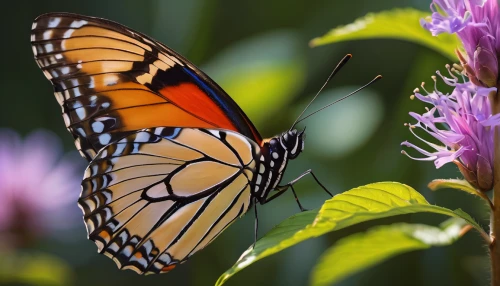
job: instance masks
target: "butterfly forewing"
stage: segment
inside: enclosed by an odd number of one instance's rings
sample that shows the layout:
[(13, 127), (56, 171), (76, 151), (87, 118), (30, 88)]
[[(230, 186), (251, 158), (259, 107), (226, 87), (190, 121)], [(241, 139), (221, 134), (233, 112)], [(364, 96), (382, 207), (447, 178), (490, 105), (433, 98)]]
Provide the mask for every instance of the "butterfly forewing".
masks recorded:
[(56, 97), (62, 108), (65, 125), (75, 138), (75, 144), (85, 158), (91, 160), (102, 147), (114, 142), (136, 130), (161, 126), (180, 127), (219, 128), (236, 131), (250, 138), (260, 144), (261, 138), (254, 126), (233, 100), (214, 82), (187, 60), (162, 44), (144, 35), (114, 22), (102, 19), (67, 13), (53, 13), (43, 15), (36, 19), (32, 28), (31, 41), (36, 61), (54, 87)]
[[(166, 272), (209, 243), (234, 220), (246, 212), (251, 202), (251, 184), (256, 164), (254, 158), (259, 158), (259, 146), (247, 138), (232, 131), (162, 127), (137, 131), (103, 148), (87, 168), (82, 185), (82, 192), (79, 204), (83, 211), (89, 237), (96, 242), (99, 250), (114, 260), (120, 268), (133, 270), (139, 273), (157, 273)], [(210, 144), (199, 144), (206, 141)]]

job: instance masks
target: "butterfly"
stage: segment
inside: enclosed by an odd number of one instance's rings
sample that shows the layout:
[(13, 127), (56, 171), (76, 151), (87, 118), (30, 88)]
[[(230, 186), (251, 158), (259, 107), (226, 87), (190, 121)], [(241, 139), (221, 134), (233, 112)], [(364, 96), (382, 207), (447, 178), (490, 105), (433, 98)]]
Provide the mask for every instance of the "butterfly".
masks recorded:
[[(55, 96), (62, 109), (62, 114), (66, 128), (73, 135), (77, 149), (89, 163), (84, 175), (80, 197), (78, 203), (82, 211), (89, 239), (95, 242), (99, 252), (113, 259), (120, 269), (130, 269), (140, 274), (151, 274), (168, 272), (213, 241), (225, 229), (253, 205), (257, 216), (256, 205), (267, 203), (291, 188), (299, 206), (303, 210), (292, 185), (308, 173), (331, 195), (310, 169), (290, 183), (279, 185), (289, 160), (295, 159), (304, 149), (305, 132), (292, 129), (268, 139), (263, 139), (255, 127), (239, 106), (209, 77), (185, 58), (156, 40), (112, 21), (69, 13), (50, 13), (39, 16), (32, 25), (31, 42), (36, 62), (53, 86)], [(351, 56), (347, 56), (338, 66), (342, 66)]]

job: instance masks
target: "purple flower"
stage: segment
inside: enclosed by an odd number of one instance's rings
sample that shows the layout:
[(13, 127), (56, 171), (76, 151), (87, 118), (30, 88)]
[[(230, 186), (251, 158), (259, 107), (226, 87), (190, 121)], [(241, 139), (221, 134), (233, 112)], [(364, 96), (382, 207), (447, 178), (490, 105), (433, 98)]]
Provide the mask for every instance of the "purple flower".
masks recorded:
[(460, 60), (470, 80), (475, 84), (479, 86), (490, 87), (495, 87), (498, 79), (498, 58), (500, 51), (500, 18), (497, 0), (434, 0), (431, 5), (432, 15), (430, 21), (421, 18), (421, 25), (435, 35), (442, 33), (456, 33), (462, 42), (466, 52), (467, 58), (457, 51)]
[[(493, 182), (493, 127), (500, 125), (500, 115), (492, 115), (488, 94), (493, 91), (497, 92), (495, 88), (476, 87), (472, 82), (465, 82), (466, 78), (461, 83), (447, 65), (451, 78), (446, 77), (437, 72), (446, 84), (455, 88), (451, 94), (443, 94), (434, 86), (434, 91), (428, 92), (422, 83), (422, 88), (427, 95), (420, 94), (419, 88), (415, 90), (414, 97), (433, 106), (425, 109), (428, 111), (422, 114), (410, 112), (411, 116), (417, 120), (416, 124), (410, 125), (410, 131), (420, 140), (434, 150), (428, 151), (406, 141), (402, 145), (412, 148), (424, 155), (424, 158), (416, 158), (409, 156), (405, 151), (401, 151), (412, 159), (426, 161), (434, 161), (436, 169), (451, 161), (456, 164), (466, 179), (474, 186), (482, 191), (491, 190)], [(443, 145), (439, 145), (426, 141), (415, 133), (415, 129), (421, 129), (439, 141)], [(432, 78), (436, 83), (436, 76)]]
[(36, 236), (46, 234), (51, 230), (64, 228), (74, 223), (78, 213), (76, 203), (80, 189), (81, 175), (78, 171), (81, 166), (74, 163), (76, 156), (72, 158), (66, 157), (61, 158), (62, 152), (62, 147), (58, 138), (54, 135), (45, 131), (37, 131), (29, 135), (23, 142), (14, 131), (0, 129), (0, 239), (22, 246), (26, 245)]

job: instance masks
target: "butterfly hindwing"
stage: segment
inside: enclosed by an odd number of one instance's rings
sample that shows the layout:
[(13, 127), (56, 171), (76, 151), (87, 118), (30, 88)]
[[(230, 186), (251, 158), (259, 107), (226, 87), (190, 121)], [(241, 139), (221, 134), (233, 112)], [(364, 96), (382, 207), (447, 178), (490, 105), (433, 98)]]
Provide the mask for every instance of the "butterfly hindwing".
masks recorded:
[(251, 201), (251, 184), (256, 164), (254, 158), (259, 158), (259, 146), (251, 140), (235, 132), (227, 130), (161, 127), (137, 131), (103, 148), (89, 165), (82, 183), (82, 192), (79, 204), (83, 211), (89, 237), (97, 244), (99, 250), (112, 258), (120, 268), (133, 270), (139, 273), (159, 273), (168, 271), (208, 244), (233, 221), (247, 211)]
[(52, 13), (39, 16), (33, 24), (31, 38), (32, 45), (36, 61), (54, 87), (56, 97), (62, 108), (65, 125), (75, 138), (75, 145), (90, 162), (98, 150), (136, 130), (163, 126), (178, 127), (221, 128), (238, 132), (260, 144), (262, 139), (252, 123), (238, 106), (218, 85), (186, 59), (162, 44), (142, 34), (112, 21), (68, 13)]

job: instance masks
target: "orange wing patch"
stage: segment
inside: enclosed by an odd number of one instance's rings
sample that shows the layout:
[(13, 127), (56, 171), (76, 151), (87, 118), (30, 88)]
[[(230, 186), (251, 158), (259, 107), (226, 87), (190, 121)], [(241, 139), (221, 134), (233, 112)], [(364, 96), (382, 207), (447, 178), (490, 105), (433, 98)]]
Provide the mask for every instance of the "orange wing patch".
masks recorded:
[(192, 83), (182, 83), (176, 86), (167, 86), (159, 91), (163, 96), (184, 110), (192, 114), (194, 114), (208, 122), (212, 123), (212, 125), (220, 128), (237, 131), (236, 127), (228, 119), (221, 109), (196, 85)]
[[(237, 131), (260, 143), (260, 136), (246, 116), (228, 95), (193, 65), (170, 49), (146, 36), (113, 22), (102, 19), (64, 13), (45, 14), (36, 19), (33, 25), (31, 39), (35, 60), (54, 87), (56, 98), (61, 106), (66, 127), (75, 136), (75, 144), (85, 158), (90, 161), (101, 148), (117, 140), (138, 129), (164, 126), (177, 127), (210, 128), (219, 128)], [(216, 98), (218, 102), (234, 113), (229, 116), (212, 100), (211, 96)], [(204, 89), (211, 90), (210, 97)]]

